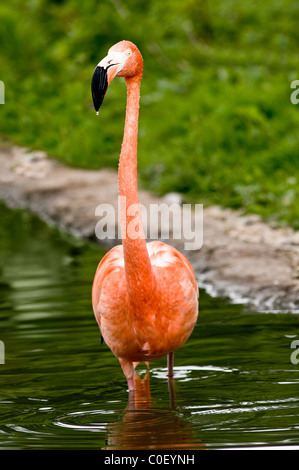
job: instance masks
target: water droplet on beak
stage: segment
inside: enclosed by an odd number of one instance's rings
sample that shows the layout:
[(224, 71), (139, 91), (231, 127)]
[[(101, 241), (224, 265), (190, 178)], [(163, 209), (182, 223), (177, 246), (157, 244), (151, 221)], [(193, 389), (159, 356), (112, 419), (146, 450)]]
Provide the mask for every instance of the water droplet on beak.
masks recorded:
[(99, 115), (99, 113), (100, 112), (96, 111), (96, 115)]

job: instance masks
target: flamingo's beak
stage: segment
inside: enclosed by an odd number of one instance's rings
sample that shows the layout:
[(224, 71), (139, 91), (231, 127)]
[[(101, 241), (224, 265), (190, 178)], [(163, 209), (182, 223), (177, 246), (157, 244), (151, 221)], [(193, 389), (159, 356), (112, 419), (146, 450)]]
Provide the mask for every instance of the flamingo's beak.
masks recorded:
[(122, 64), (117, 60), (118, 58), (108, 54), (103, 60), (99, 62), (94, 71), (91, 84), (91, 88), (94, 107), (97, 113), (102, 103), (109, 84), (116, 75), (121, 70)]

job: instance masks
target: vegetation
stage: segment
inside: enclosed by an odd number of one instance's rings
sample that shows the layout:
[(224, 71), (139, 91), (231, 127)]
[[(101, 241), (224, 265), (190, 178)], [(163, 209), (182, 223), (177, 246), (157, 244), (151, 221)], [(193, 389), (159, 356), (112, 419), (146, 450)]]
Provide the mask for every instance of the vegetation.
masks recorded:
[(109, 89), (99, 116), (93, 110), (90, 91), (90, 82), (94, 67), (113, 43), (126, 38), (137, 44), (144, 56), (145, 66), (142, 89), (139, 143), (139, 172), (141, 185), (162, 194), (171, 191), (182, 192), (188, 200), (237, 208), (257, 213), (274, 222), (291, 224), (299, 230), (299, 131), (299, 107), (290, 102), (291, 82), (299, 78), (298, 61), (299, 30), (298, 25), (299, 3), (294, 0), (242, 0), (183, 0), (150, 0), (11, 0), (0, 5), (0, 78), (5, 84), (5, 105), (0, 106), (0, 131), (3, 137), (20, 144), (45, 150), (70, 165), (91, 168), (107, 166), (117, 167), (122, 135), (126, 94), (123, 80), (115, 80)]

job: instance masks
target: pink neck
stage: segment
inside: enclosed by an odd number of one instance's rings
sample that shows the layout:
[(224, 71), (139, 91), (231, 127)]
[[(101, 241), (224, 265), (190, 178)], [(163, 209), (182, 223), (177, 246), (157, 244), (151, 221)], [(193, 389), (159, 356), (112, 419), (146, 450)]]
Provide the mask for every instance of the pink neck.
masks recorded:
[(145, 301), (150, 297), (153, 290), (153, 276), (152, 269), (146, 245), (145, 237), (142, 225), (139, 202), (137, 180), (137, 149), (138, 127), (139, 107), (141, 74), (134, 77), (126, 79), (127, 91), (127, 104), (124, 134), (119, 164), (119, 194), (121, 198), (121, 225), (122, 241), (124, 253), (125, 271), (128, 290), (131, 301), (136, 304)]

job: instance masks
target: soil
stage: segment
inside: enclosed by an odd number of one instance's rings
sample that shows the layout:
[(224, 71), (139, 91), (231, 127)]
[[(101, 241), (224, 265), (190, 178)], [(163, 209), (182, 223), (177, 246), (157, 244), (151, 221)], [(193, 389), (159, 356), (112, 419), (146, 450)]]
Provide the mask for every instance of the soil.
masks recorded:
[[(165, 241), (181, 250), (191, 262), (197, 277), (199, 285), (213, 295), (229, 298), (231, 302), (247, 304), (249, 308), (262, 311), (299, 313), (299, 233), (288, 227), (281, 228), (268, 226), (257, 215), (242, 215), (242, 211), (235, 211), (218, 207), (203, 207), (203, 244), (199, 250), (185, 250), (185, 240), (177, 240), (170, 232), (170, 238)], [(95, 215), (95, 208), (102, 203), (110, 204), (118, 214), (118, 186), (117, 173), (109, 169), (94, 171), (70, 168), (55, 160), (50, 158), (43, 152), (2, 145), (0, 152), (0, 198), (11, 208), (27, 208), (47, 222), (70, 232), (79, 237), (99, 242), (108, 249), (120, 242), (119, 238), (99, 241), (95, 234), (95, 227), (100, 218)], [(149, 210), (150, 204), (176, 204), (182, 202), (180, 194), (169, 194), (161, 199), (147, 191), (140, 191), (140, 202)], [(157, 230), (161, 230), (160, 224)]]

